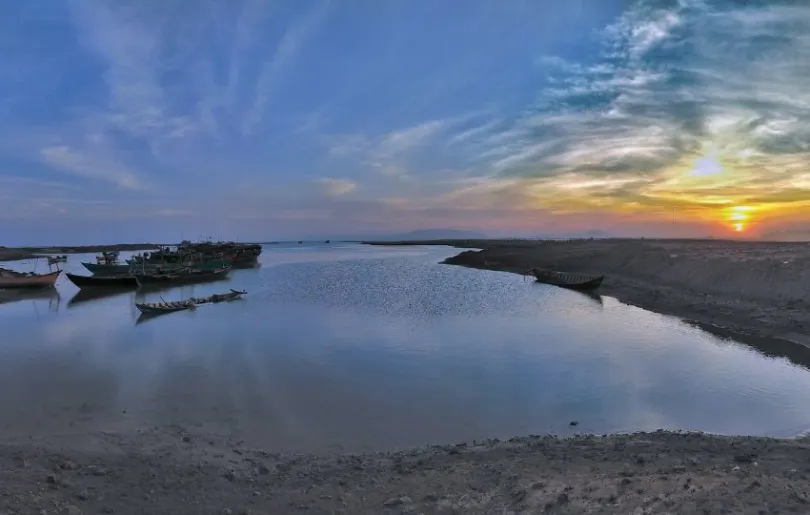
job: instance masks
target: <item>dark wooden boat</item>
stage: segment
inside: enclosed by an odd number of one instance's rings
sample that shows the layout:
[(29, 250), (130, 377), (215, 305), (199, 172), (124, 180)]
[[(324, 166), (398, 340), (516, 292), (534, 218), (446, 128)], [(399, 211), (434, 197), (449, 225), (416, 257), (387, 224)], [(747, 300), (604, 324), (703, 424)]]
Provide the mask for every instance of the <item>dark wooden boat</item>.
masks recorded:
[(196, 308), (196, 304), (191, 300), (185, 300), (183, 301), (151, 303), (136, 303), (137, 310), (146, 315), (155, 315), (187, 310)]
[(540, 269), (532, 269), (528, 271), (528, 274), (533, 275), (539, 282), (564, 288), (581, 291), (589, 291), (598, 288), (603, 282), (604, 276), (571, 273)]
[(155, 273), (137, 274), (135, 277), (139, 286), (168, 285), (191, 284), (225, 279), (230, 271), (232, 267), (221, 267), (217, 269), (208, 269), (186, 268), (181, 270)]
[(214, 294), (208, 297), (200, 299), (194, 299), (196, 298), (189, 299), (197, 303), (195, 304), (215, 303), (231, 301), (241, 297), (243, 295), (247, 294), (247, 290), (242, 290), (242, 291), (231, 289), (229, 293), (221, 294)]
[(38, 288), (53, 287), (58, 277), (61, 273), (61, 270), (45, 274), (25, 273), (13, 271), (8, 269), (0, 268), (0, 289), (7, 288)]
[(75, 285), (80, 288), (137, 288), (138, 284), (137, 280), (134, 276), (124, 275), (120, 275), (102, 276), (98, 275), (88, 276), (66, 273), (67, 278)]
[(236, 299), (247, 293), (246, 289), (242, 291), (231, 289), (229, 293), (221, 294), (214, 294), (208, 297), (202, 298), (192, 298), (181, 301), (153, 303), (136, 303), (136, 307), (140, 310), (143, 316), (151, 316), (192, 309), (195, 309), (198, 305), (231, 301)]
[(67, 258), (68, 259), (66, 255), (59, 255), (55, 256), (48, 256), (47, 259), (48, 264), (51, 265), (64, 262), (67, 262)]

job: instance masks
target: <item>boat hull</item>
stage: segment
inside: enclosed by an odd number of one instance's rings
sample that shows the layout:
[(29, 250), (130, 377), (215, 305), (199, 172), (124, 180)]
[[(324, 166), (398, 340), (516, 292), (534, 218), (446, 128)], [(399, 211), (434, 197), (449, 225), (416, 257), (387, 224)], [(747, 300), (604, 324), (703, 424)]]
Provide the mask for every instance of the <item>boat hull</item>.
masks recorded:
[(135, 276), (139, 286), (172, 285), (193, 284), (226, 279), (231, 267), (214, 270), (187, 269), (180, 273), (150, 274), (139, 274)]
[(94, 275), (112, 276), (115, 275), (127, 275), (130, 269), (129, 265), (113, 264), (106, 264), (82, 262), (83, 266)]
[(67, 278), (75, 285), (80, 288), (137, 288), (138, 284), (135, 277), (127, 275), (103, 276), (96, 275), (90, 276), (84, 276), (68, 273), (66, 273)]
[(591, 291), (600, 287), (604, 279), (604, 276), (597, 276), (535, 269), (528, 271), (535, 277), (538, 282), (572, 290), (581, 291)]
[(31, 275), (18, 273), (11, 273), (7, 271), (0, 271), (0, 289), (35, 288), (44, 288), (53, 287), (62, 271), (58, 271), (46, 274), (35, 274)]

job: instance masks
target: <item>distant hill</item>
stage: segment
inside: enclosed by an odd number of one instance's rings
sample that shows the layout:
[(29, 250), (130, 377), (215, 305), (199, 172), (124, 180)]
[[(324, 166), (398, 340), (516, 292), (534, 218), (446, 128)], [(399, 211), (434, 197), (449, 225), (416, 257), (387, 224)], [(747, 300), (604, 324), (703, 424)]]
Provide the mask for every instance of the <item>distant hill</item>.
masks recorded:
[(800, 242), (810, 241), (810, 229), (787, 229), (789, 230), (776, 231), (767, 233), (761, 236), (760, 240), (771, 241)]
[(551, 234), (545, 234), (538, 237), (543, 238), (573, 239), (587, 239), (591, 238), (596, 239), (602, 239), (615, 238), (615, 236), (607, 232), (600, 230), (589, 230), (587, 231), (574, 232)]
[(417, 230), (405, 233), (384, 236), (373, 238), (374, 240), (383, 241), (398, 241), (421, 240), (436, 240), (459, 239), (487, 239), (486, 235), (478, 232), (465, 230), (447, 229), (428, 229), (424, 230)]

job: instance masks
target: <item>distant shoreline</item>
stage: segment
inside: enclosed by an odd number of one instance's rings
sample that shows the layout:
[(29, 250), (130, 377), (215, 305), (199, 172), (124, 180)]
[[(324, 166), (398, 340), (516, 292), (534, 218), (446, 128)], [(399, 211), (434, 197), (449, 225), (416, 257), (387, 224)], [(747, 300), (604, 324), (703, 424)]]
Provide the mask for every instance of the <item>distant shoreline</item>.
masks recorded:
[(605, 281), (597, 293), (614, 297), (623, 302), (663, 314), (676, 316), (719, 334), (749, 341), (766, 354), (784, 356), (810, 367), (810, 300), (796, 279), (810, 273), (810, 243), (762, 242), (758, 241), (607, 239), (554, 241), (553, 240), (440, 240), (395, 242), (371, 241), (364, 244), (383, 246), (439, 245), (469, 249), (445, 260), (446, 264), (522, 274), (533, 267), (605, 275)]
[(102, 245), (74, 246), (53, 246), (31, 247), (0, 247), (0, 261), (12, 261), (32, 259), (48, 255), (59, 254), (94, 253), (105, 251), (144, 251), (160, 248), (163, 244), (155, 244), (144, 243), (140, 244), (124, 244)]

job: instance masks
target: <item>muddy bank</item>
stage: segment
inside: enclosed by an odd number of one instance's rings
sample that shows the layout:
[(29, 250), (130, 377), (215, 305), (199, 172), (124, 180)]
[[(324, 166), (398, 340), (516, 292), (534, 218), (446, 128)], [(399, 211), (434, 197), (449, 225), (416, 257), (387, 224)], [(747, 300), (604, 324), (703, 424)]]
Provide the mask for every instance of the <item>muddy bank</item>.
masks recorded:
[(32, 441), (0, 444), (0, 513), (129, 514), (263, 514), (268, 513), (355, 514), (406, 513), (441, 514), (528, 513), (807, 513), (810, 508), (809, 475), (810, 443), (803, 441), (665, 433), (562, 439), (547, 437), (516, 438), (507, 442), (488, 441), (383, 454), (347, 455), (278, 455), (244, 447), (240, 442), (168, 428), (144, 431), (133, 437), (104, 433), (89, 438), (61, 437), (58, 444)]
[(525, 240), (472, 240), (468, 241), (403, 242), (399, 244), (436, 244), (483, 249), (479, 251), (467, 251), (448, 259), (446, 263), (493, 270), (521, 273), (534, 266), (576, 272), (604, 274), (606, 278), (599, 292), (640, 307), (661, 313), (673, 315), (736, 334), (783, 339), (810, 346), (810, 298), (807, 294), (807, 286), (810, 282), (810, 243), (742, 242), (703, 240), (578, 240), (561, 242)]

